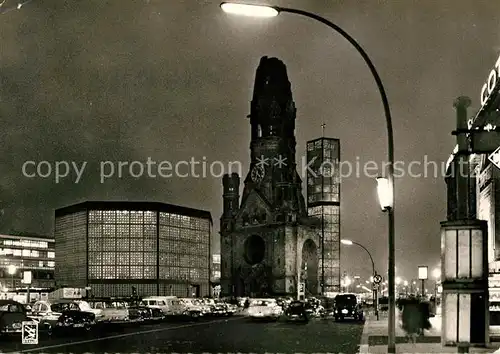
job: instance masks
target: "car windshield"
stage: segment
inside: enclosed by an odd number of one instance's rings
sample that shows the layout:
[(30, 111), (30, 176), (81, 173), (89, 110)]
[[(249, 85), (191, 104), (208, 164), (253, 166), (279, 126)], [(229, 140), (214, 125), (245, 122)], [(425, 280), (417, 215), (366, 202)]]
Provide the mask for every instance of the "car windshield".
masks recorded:
[(355, 295), (340, 295), (335, 298), (336, 303), (341, 304), (349, 304), (349, 305), (358, 303)]
[(75, 303), (57, 303), (51, 305), (51, 310), (54, 312), (59, 312), (71, 310), (80, 310), (79, 306)]
[(17, 304), (3, 304), (5, 305), (0, 305), (0, 312), (22, 312), (21, 306), (20, 308)]

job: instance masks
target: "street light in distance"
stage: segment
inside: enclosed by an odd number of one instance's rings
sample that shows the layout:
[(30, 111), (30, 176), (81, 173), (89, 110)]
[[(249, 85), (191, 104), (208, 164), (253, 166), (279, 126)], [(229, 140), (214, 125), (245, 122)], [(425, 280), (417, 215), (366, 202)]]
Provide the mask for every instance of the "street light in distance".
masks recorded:
[(222, 2), (220, 5), (221, 8), (225, 13), (237, 15), (251, 17), (265, 17), (267, 18), (272, 17), (276, 17), (279, 13), (278, 8), (269, 6), (257, 5), (245, 4), (230, 2)]
[(435, 280), (439, 280), (441, 277), (441, 270), (439, 268), (435, 268), (432, 273)]
[(17, 270), (17, 267), (16, 266), (11, 264), (11, 265), (8, 266), (8, 272), (10, 276), (11, 274), (11, 276), (15, 274)]

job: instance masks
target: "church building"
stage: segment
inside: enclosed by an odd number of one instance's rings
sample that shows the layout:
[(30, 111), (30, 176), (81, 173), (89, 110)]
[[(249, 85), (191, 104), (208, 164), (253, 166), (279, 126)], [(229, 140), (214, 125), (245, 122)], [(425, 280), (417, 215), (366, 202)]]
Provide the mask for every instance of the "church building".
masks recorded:
[[(257, 69), (249, 119), (251, 130), (249, 171), (243, 181), (243, 191), (240, 197), (240, 176), (235, 173), (223, 175), (223, 212), (221, 218), (221, 278), (222, 296), (254, 296), (288, 295), (295, 296), (315, 295), (338, 290), (340, 277), (339, 258), (339, 233), (337, 228), (335, 235), (325, 239), (325, 218), (320, 215), (308, 216), (308, 206), (302, 193), (302, 174), (310, 171), (297, 171), (295, 127), (296, 111), (285, 65), (280, 59), (263, 57)], [(315, 200), (315, 215), (327, 207), (329, 213), (335, 212), (329, 205), (339, 205), (339, 200), (331, 197), (325, 205), (322, 198)], [(326, 247), (325, 242), (334, 242), (334, 246)], [(330, 162), (329, 166), (336, 170), (337, 164)], [(315, 183), (325, 183), (319, 179)], [(339, 181), (334, 177), (328, 180)], [(337, 224), (339, 217), (337, 209)], [(328, 250), (328, 256), (323, 255)]]

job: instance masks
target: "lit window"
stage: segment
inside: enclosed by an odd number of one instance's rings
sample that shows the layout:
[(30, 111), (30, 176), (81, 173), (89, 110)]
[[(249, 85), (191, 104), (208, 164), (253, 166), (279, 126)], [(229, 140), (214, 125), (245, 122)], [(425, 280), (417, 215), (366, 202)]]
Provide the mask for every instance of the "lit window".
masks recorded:
[(55, 267), (55, 262), (53, 261), (48, 261), (48, 267)]
[(142, 224), (144, 220), (142, 211), (130, 211), (130, 222), (135, 224), (140, 223), (138, 224)]
[[(50, 258), (55, 258), (55, 252), (50, 252), (50, 250), (47, 254), (47, 257)], [(37, 250), (36, 252), (38, 253)], [(34, 250), (33, 252), (35, 252)]]
[(22, 253), (21, 250), (17, 249), (15, 250), (13, 250), (13, 255), (16, 256), (21, 256)]
[(39, 257), (39, 251), (35, 250), (34, 250), (32, 251), (31, 252), (31, 256), (34, 257)]
[(157, 220), (156, 213), (157, 212), (151, 211), (145, 211), (144, 214), (144, 223), (151, 224), (156, 224), (156, 218)]
[(137, 237), (142, 238), (143, 236), (143, 226), (141, 225), (131, 225), (130, 228), (130, 237)]
[(39, 267), (43, 267), (44, 263), (43, 261), (39, 261), (38, 264)]

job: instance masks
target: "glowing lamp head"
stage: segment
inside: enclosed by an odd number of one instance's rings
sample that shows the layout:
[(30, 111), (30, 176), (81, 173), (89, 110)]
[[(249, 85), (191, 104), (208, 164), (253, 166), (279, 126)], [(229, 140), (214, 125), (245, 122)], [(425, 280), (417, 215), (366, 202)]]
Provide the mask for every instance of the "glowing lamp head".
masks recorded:
[(395, 284), (398, 285), (401, 283), (401, 278), (400, 277), (396, 277), (395, 280)]
[(405, 287), (408, 286), (408, 280), (407, 282), (405, 279), (404, 284)]
[(381, 177), (377, 177), (377, 192), (379, 201), (381, 208), (384, 212), (390, 210), (393, 206), (393, 192), (391, 184), (387, 178)]
[(341, 243), (345, 245), (351, 245), (354, 243), (350, 240), (344, 239), (341, 239)]
[(220, 4), (221, 9), (226, 13), (236, 15), (251, 17), (276, 17), (279, 13), (278, 9), (274, 7), (261, 5), (253, 5), (241, 3), (228, 2), (224, 2)]
[(14, 265), (9, 265), (8, 268), (8, 272), (10, 275), (14, 275), (16, 273), (17, 269), (18, 268)]
[(437, 268), (433, 270), (433, 277), (437, 280), (439, 280), (441, 277), (441, 270), (438, 268)]

